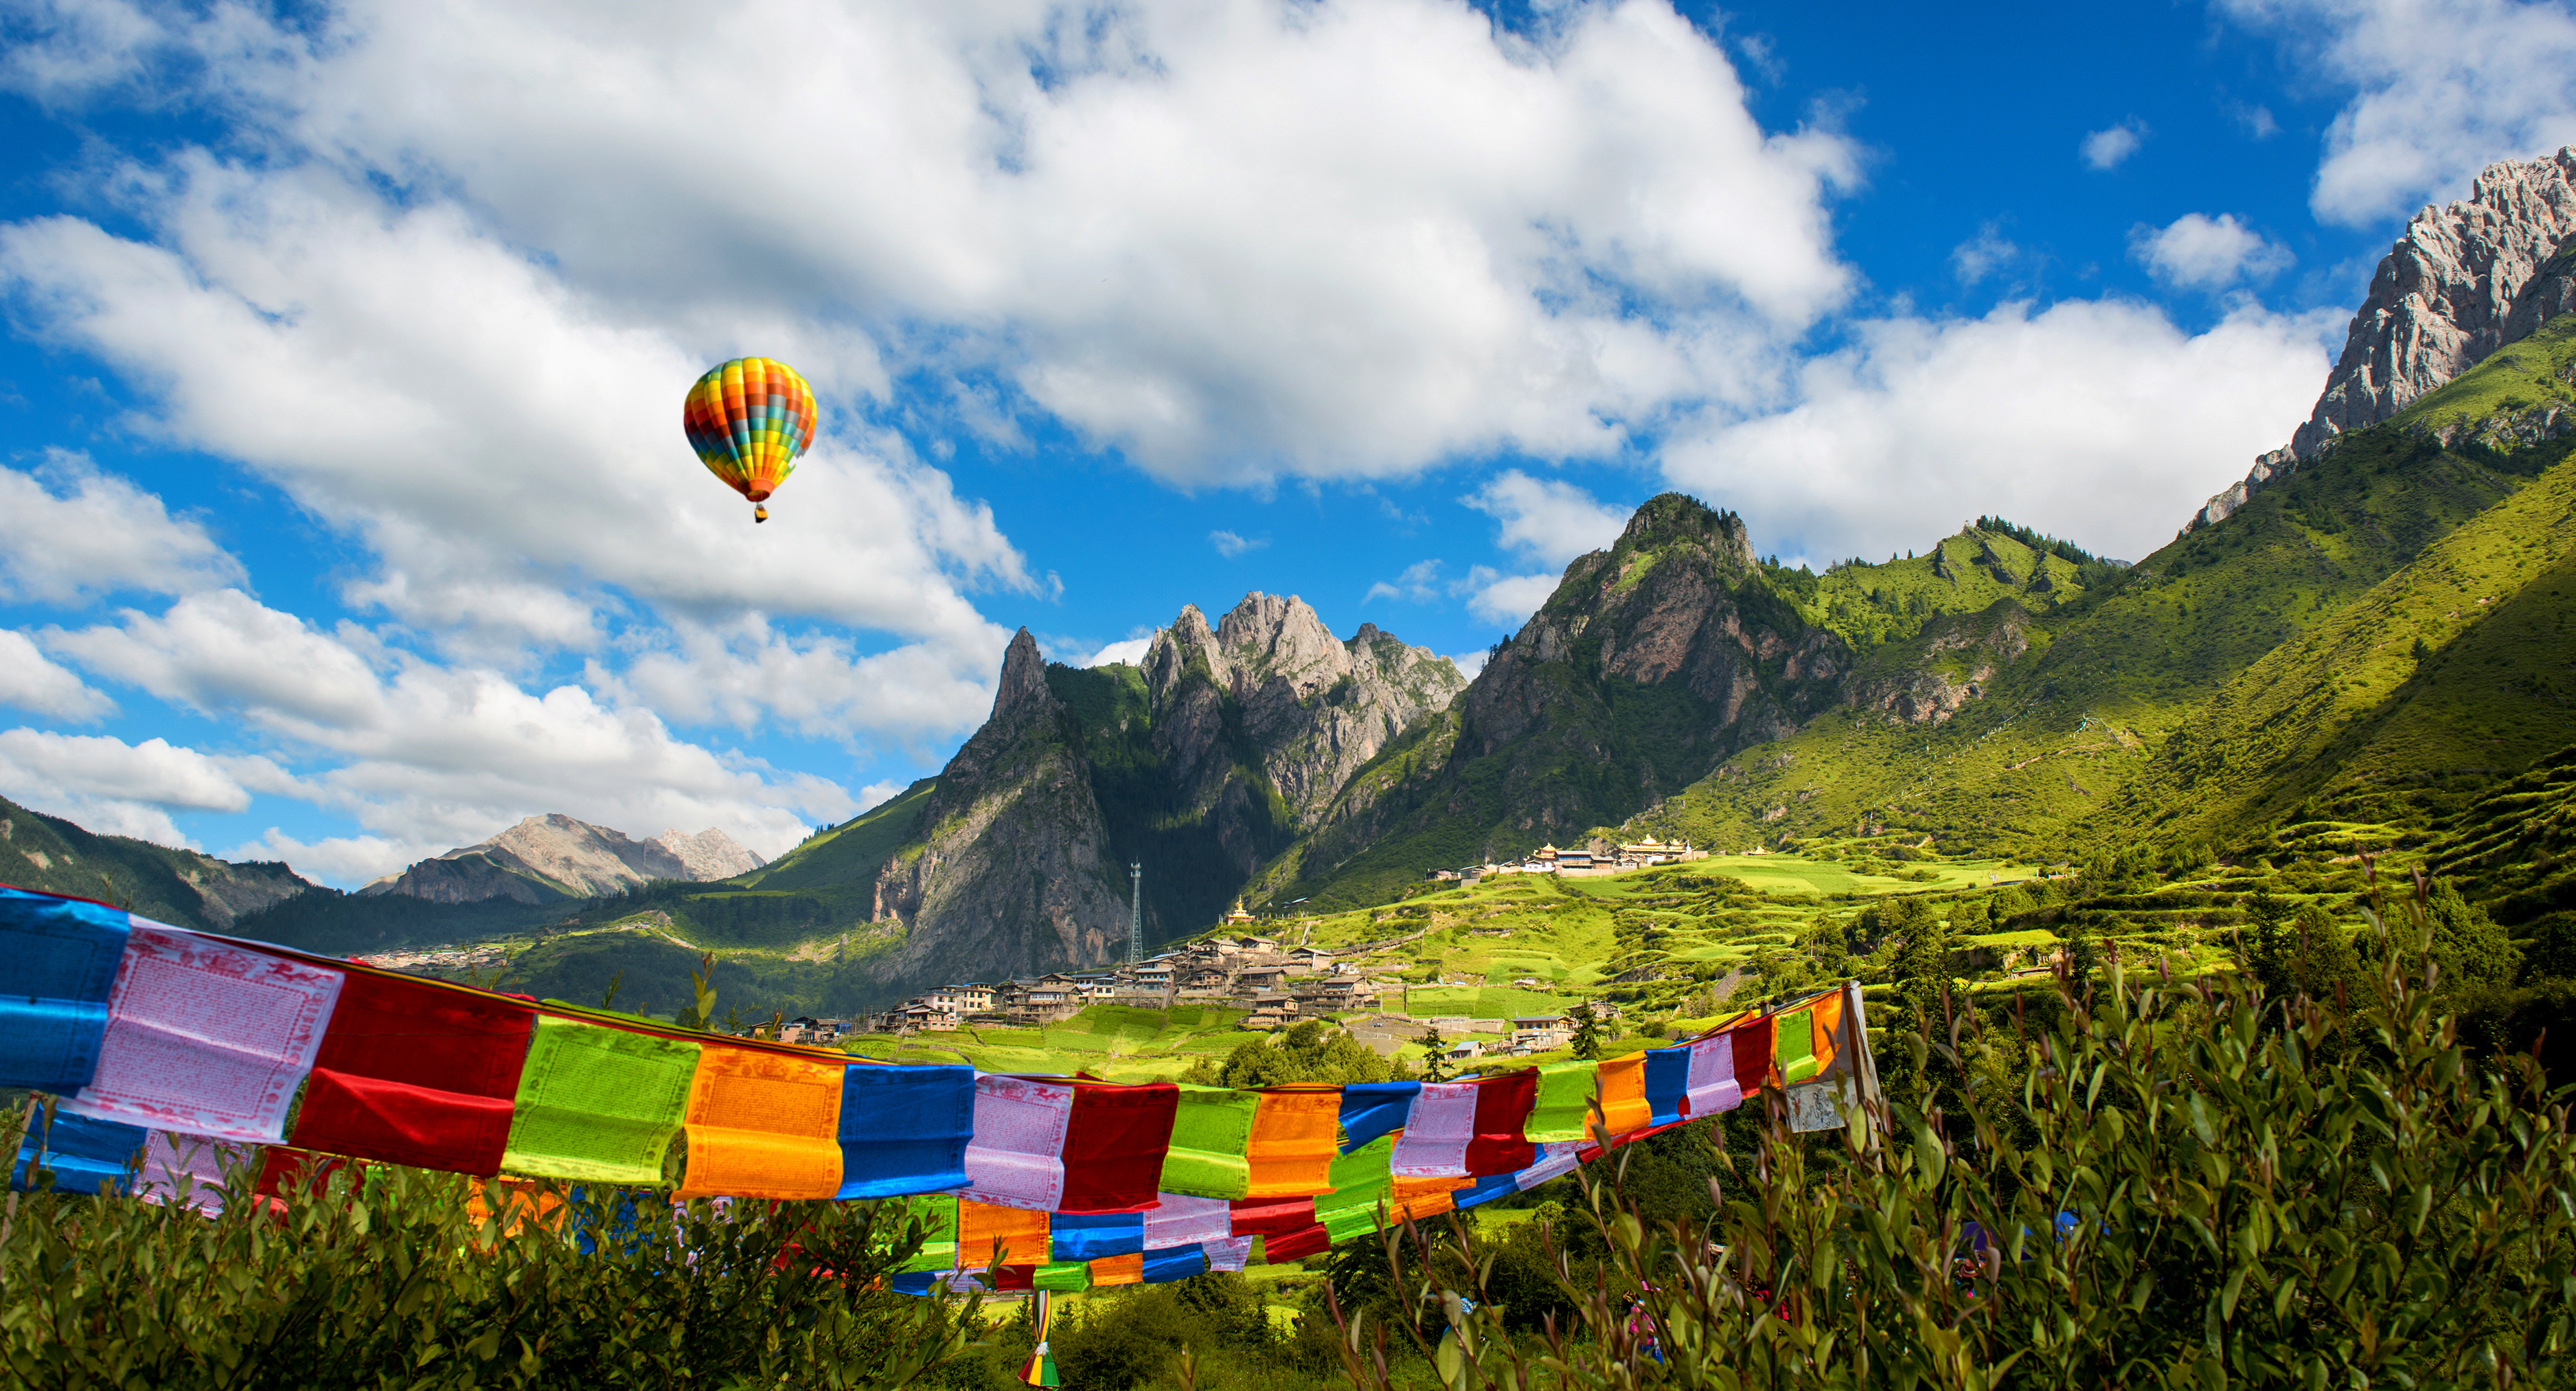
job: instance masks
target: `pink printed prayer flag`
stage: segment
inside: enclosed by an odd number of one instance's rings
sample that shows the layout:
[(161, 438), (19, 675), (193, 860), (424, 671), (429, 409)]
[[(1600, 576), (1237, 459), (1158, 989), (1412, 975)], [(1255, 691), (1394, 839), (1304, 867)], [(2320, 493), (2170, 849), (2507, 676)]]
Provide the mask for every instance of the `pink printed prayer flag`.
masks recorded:
[(1734, 1054), (1734, 1033), (1728, 1031), (1690, 1045), (1683, 1114), (1694, 1119), (1735, 1109), (1742, 1102)]
[(1254, 1239), (1251, 1235), (1206, 1243), (1203, 1247), (1210, 1271), (1240, 1273), (1248, 1264)]
[(1514, 1175), (1516, 1191), (1524, 1191), (1570, 1172), (1579, 1165), (1579, 1153), (1585, 1146), (1580, 1142), (1561, 1142), (1542, 1145), (1536, 1163)]
[(157, 1131), (151, 1131), (138, 1177), (137, 1193), (145, 1202), (155, 1204), (179, 1203), (210, 1217), (222, 1214), (227, 1196), (225, 1168), (257, 1170), (262, 1165), (263, 1148)]
[(1521, 1135), (1537, 1098), (1538, 1072), (1533, 1068), (1465, 1082), (1423, 1084), (1392, 1157), (1391, 1173), (1398, 1178), (1483, 1177), (1516, 1172), (1535, 1160), (1537, 1149)]
[(113, 991), (99, 1065), (90, 1083), (61, 1105), (75, 1114), (124, 1121), (160, 1130), (261, 1142), (278, 1142), (294, 1092), (312, 1067), (345, 974), (135, 919)]
[(1063, 1151), (1076, 1092), (1072, 1083), (1043, 1081), (998, 1074), (977, 1074), (972, 1137), (965, 1150), (965, 1171), (970, 1183), (963, 1196), (988, 1204), (1051, 1212), (1061, 1204), (1065, 1186)]
[(1157, 1206), (1145, 1211), (1145, 1246), (1149, 1249), (1163, 1249), (1223, 1240), (1232, 1236), (1232, 1214), (1229, 1200), (1159, 1193)]

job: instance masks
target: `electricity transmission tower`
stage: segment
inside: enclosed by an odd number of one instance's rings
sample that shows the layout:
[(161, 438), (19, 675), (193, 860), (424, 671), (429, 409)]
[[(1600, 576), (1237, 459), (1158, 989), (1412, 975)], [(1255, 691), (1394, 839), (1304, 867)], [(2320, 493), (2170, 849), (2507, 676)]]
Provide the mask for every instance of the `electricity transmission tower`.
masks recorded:
[(1143, 961), (1143, 950), (1141, 920), (1141, 862), (1131, 862), (1131, 912), (1128, 939), (1127, 960), (1130, 965)]

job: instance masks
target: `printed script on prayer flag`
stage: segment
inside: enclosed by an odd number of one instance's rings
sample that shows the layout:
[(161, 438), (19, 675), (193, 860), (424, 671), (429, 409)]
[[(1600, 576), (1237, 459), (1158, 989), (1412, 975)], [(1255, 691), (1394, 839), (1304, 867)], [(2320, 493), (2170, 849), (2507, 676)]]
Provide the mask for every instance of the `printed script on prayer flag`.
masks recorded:
[(96, 1075), (61, 1107), (78, 1114), (193, 1134), (265, 1142), (281, 1140), (287, 1108), (314, 1057), (341, 987), (343, 973), (225, 944), (199, 935), (136, 922), (109, 1004), (109, 1018)]

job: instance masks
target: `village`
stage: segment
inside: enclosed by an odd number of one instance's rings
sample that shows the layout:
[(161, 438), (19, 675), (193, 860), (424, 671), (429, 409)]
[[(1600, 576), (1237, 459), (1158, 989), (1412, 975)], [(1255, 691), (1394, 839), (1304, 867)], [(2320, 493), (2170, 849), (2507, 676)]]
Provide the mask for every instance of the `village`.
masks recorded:
[(1682, 842), (1661, 842), (1650, 836), (1639, 842), (1615, 844), (1598, 841), (1583, 849), (1562, 849), (1546, 844), (1520, 862), (1490, 862), (1457, 868), (1430, 871), (1429, 878), (1443, 882), (1473, 882), (1483, 877), (1518, 874), (1541, 874), (1572, 878), (1604, 877), (1662, 865), (1708, 858), (1710, 852)]

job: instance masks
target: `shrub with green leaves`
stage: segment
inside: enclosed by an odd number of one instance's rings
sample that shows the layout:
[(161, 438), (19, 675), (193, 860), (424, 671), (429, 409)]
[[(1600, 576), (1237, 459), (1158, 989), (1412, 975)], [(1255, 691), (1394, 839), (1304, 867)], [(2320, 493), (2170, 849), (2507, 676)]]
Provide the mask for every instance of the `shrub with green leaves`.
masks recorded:
[(2419, 918), (2411, 952), (2385, 950), (2367, 995), (2343, 1015), (2306, 996), (2267, 997), (2249, 976), (2179, 986), (2112, 968), (2088, 993), (2060, 976), (2060, 1006), (2043, 1028), (1995, 1029), (1971, 1012), (1888, 1045), (1910, 1053), (1913, 1070), (1974, 1080), (1948, 1094), (1955, 1109), (1876, 1103), (1842, 1131), (1798, 1137), (1779, 1128), (1726, 1162), (1724, 1209), (1706, 1223), (1643, 1221), (1615, 1178), (1586, 1173), (1590, 1226), (1610, 1253), (1595, 1275), (1557, 1249), (1558, 1298), (1574, 1312), (1541, 1341), (1516, 1336), (1466, 1227), (1389, 1234), (1404, 1307), (1442, 1310), (1428, 1328), (1342, 1317), (1346, 1375), (1373, 1391), (1401, 1381), (1408, 1342), (1448, 1387), (2158, 1387), (2567, 1386), (2576, 1371), (2576, 1143), (2569, 1134), (2569, 1099), (2519, 1055), (2479, 1061), (2436, 1008), (2440, 971), (2422, 969), (2435, 924)]
[(392, 1166), (371, 1166), (355, 1185), (345, 1171), (279, 1202), (255, 1197), (248, 1172), (229, 1175), (221, 1217), (179, 1206), (42, 1191), (9, 1195), (0, 1227), (0, 1381), (32, 1388), (125, 1388), (510, 1387), (649, 1388), (696, 1387), (894, 1388), (913, 1385), (965, 1352), (974, 1309), (952, 1297), (916, 1298), (884, 1291), (881, 1279), (923, 1240), (900, 1204), (695, 1201), (675, 1207), (659, 1195), (542, 1187), (564, 1204), (539, 1223), (469, 1216), (467, 1179)]

